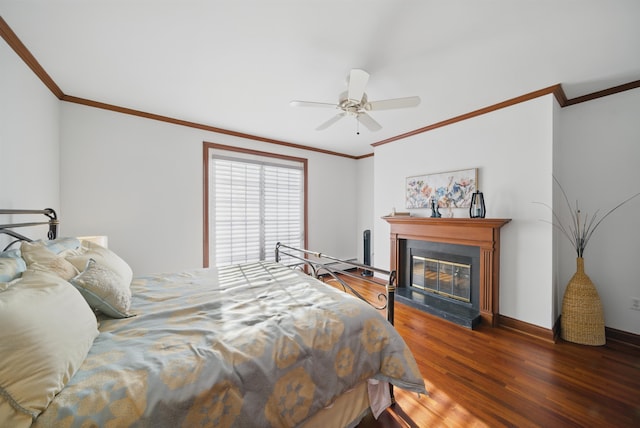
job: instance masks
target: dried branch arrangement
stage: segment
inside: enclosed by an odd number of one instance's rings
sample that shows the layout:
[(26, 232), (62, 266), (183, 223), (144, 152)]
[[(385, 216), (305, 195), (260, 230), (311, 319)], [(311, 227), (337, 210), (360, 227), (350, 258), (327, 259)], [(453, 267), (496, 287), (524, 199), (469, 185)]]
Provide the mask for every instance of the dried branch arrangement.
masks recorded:
[(629, 197), (610, 210), (600, 218), (598, 219), (599, 209), (591, 216), (587, 213), (583, 214), (578, 205), (578, 201), (575, 202), (575, 206), (572, 206), (564, 189), (554, 175), (553, 179), (560, 189), (571, 215), (569, 223), (564, 223), (558, 213), (552, 209), (549, 205), (542, 203), (538, 203), (550, 209), (553, 215), (553, 221), (549, 222), (562, 233), (572, 244), (577, 253), (577, 257), (583, 257), (584, 252), (589, 241), (595, 231), (602, 222), (611, 214), (619, 208), (638, 196), (640, 196), (640, 192)]

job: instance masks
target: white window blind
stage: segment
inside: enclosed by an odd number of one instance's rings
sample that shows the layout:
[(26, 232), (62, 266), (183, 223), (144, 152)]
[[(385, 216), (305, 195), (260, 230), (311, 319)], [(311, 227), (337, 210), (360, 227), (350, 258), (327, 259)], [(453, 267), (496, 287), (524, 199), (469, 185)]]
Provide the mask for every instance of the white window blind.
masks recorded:
[(279, 242), (300, 248), (304, 247), (304, 166), (299, 162), (235, 153), (231, 156), (223, 154), (218, 154), (214, 151), (210, 165), (212, 181), (210, 200), (211, 225), (214, 253), (213, 264), (218, 266), (262, 260), (275, 260), (275, 244)]

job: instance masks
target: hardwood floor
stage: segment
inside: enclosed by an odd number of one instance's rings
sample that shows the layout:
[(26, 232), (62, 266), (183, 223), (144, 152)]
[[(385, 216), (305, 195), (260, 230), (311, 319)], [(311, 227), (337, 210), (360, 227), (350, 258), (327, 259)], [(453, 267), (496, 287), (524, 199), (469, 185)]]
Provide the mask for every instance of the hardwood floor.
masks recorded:
[[(640, 348), (609, 340), (605, 346), (593, 347), (564, 342), (551, 343), (500, 327), (494, 328), (482, 326), (472, 331), (396, 302), (395, 325), (413, 352), (423, 375), (429, 395), (424, 397), (395, 388), (396, 404), (376, 420), (369, 418), (360, 423), (359, 428), (390, 427), (640, 427)], [(348, 281), (358, 287), (357, 279)]]

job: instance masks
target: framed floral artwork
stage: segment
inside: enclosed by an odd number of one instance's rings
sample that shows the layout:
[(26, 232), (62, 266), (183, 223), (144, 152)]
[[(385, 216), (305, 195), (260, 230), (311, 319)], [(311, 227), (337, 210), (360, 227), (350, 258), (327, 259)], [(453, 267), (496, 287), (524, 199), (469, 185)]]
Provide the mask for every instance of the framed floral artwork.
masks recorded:
[(437, 198), (438, 206), (444, 208), (467, 208), (470, 206), (472, 195), (477, 189), (477, 168), (409, 177), (406, 180), (406, 208), (430, 208), (430, 201), (432, 197)]

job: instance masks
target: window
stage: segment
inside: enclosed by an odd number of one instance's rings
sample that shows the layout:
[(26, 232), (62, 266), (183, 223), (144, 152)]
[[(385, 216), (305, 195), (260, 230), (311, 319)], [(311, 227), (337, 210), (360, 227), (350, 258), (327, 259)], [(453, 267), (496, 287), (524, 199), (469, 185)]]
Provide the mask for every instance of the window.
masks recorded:
[(205, 266), (220, 266), (262, 260), (275, 260), (275, 243), (280, 242), (303, 249), (306, 243), (305, 196), (306, 159), (293, 158), (205, 143), (205, 174), (208, 178), (205, 195), (206, 218), (205, 230), (208, 243), (205, 243)]

